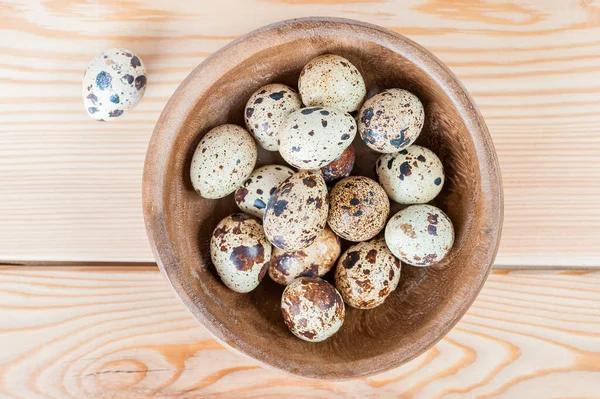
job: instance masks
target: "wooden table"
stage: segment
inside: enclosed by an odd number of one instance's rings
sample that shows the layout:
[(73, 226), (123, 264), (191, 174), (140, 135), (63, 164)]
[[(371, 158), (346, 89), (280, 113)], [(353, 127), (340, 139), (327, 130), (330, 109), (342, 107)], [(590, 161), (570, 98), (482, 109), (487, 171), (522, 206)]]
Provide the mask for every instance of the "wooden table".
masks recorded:
[[(0, 321), (0, 398), (148, 398), (237, 397), (402, 397), (437, 398), (480, 397), (533, 398), (600, 397), (600, 268), (600, 188), (600, 3), (592, 1), (505, 2), (482, 0), (443, 1), (313, 0), (227, 0), (199, 2), (137, 0), (107, 1), (92, 4), (54, 0), (39, 2), (3, 0), (0, 7), (0, 259)], [(365, 20), (405, 34), (434, 52), (459, 76), (477, 101), (492, 133), (502, 168), (505, 192), (505, 224), (496, 268), (475, 304), (456, 328), (434, 348), (406, 366), (371, 378), (339, 383), (301, 380), (260, 368), (252, 361), (222, 348), (195, 322), (173, 294), (153, 263), (141, 216), (140, 187), (145, 148), (160, 111), (181, 80), (209, 54), (244, 33), (273, 21), (312, 15), (338, 16)], [(135, 111), (110, 124), (93, 122), (84, 113), (80, 97), (82, 74), (94, 54), (117, 45), (137, 52), (148, 66), (148, 90)]]

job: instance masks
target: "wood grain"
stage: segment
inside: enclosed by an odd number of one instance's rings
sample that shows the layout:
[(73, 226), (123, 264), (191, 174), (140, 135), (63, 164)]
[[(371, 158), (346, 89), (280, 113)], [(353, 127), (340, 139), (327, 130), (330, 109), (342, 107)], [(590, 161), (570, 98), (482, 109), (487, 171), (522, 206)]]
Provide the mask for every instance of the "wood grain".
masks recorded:
[(99, 398), (296, 397), (301, 398), (324, 397), (506, 398), (525, 397), (529, 398), (600, 397), (600, 272), (494, 272), (472, 308), (452, 332), (432, 349), (403, 367), (369, 378), (338, 383), (299, 379), (261, 368), (253, 362), (222, 347), (200, 327), (173, 294), (156, 268), (58, 267), (0, 267), (0, 397), (21, 398)]
[[(243, 33), (277, 20), (314, 15), (338, 16), (364, 20), (403, 33), (434, 52), (460, 77), (479, 105), (494, 138), (503, 173), (505, 192), (505, 225), (497, 264), (507, 266), (600, 266), (600, 248), (596, 232), (600, 224), (600, 170), (596, 161), (600, 153), (600, 35), (600, 7), (595, 1), (498, 2), (474, 0), (447, 2), (440, 0), (389, 1), (297, 0), (222, 0), (207, 7), (204, 2), (180, 3), (147, 0), (109, 1), (93, 4), (52, 0), (41, 3), (8, 0), (0, 4), (0, 126), (0, 236), (0, 260), (151, 261), (140, 209), (141, 172), (146, 144), (163, 105), (180, 82), (203, 58)], [(91, 57), (105, 48), (118, 45), (131, 48), (142, 56), (150, 72), (146, 96), (135, 111), (110, 125), (92, 122), (83, 112), (80, 99), (80, 78)]]

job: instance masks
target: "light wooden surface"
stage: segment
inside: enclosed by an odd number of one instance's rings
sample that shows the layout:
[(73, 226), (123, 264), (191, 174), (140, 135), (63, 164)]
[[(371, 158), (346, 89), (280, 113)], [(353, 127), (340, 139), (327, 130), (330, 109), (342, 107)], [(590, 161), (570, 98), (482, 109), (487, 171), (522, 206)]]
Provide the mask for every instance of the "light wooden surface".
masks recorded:
[(229, 351), (216, 342), (193, 319), (175, 297), (156, 268), (72, 267), (68, 268), (8, 267), (0, 270), (0, 397), (23, 398), (118, 398), (279, 397), (310, 398), (314, 397), (483, 398), (531, 398), (600, 397), (600, 272), (494, 272), (478, 299), (465, 317), (449, 335), (432, 349), (404, 367), (366, 379), (337, 383), (298, 379), (259, 367), (256, 363)]
[[(0, 218), (0, 261), (151, 261), (140, 209), (141, 170), (147, 142), (161, 109), (182, 79), (206, 56), (246, 32), (276, 20), (313, 15), (338, 16), (365, 20), (407, 35), (435, 53), (452, 68), (475, 97), (493, 135), (503, 172), (505, 192), (505, 227), (497, 264), (501, 266), (600, 266), (600, 240), (596, 232), (600, 226), (600, 111), (600, 5), (593, 1), (526, 1), (515, 3), (473, 0), (454, 1), (252, 0), (223, 0), (215, 2), (106, 1), (93, 4), (55, 0), (39, 2), (5, 0), (0, 5)], [(108, 125), (89, 120), (80, 101), (81, 75), (94, 54), (114, 45), (130, 48), (142, 57), (149, 71), (148, 89), (142, 103), (130, 114)]]

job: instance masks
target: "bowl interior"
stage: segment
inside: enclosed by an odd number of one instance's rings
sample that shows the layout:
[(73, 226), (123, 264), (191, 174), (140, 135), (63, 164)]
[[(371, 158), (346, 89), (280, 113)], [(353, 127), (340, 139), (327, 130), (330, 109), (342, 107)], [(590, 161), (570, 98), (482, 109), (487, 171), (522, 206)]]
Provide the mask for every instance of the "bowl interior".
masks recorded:
[[(218, 52), (194, 71), (173, 96), (157, 125), (149, 151), (166, 154), (147, 161), (144, 186), (145, 212), (151, 240), (158, 260), (178, 294), (191, 311), (219, 340), (268, 365), (304, 376), (341, 379), (371, 374), (394, 367), (420, 354), (442, 337), (464, 313), (479, 291), (488, 272), (496, 250), (499, 231), (493, 220), (499, 213), (499, 199), (489, 201), (491, 191), (481, 183), (497, 173), (494, 156), (488, 166), (487, 132), (469, 98), (455, 79), (435, 58), (407, 39), (372, 26), (338, 21), (313, 21), (302, 25), (282, 24), (252, 34)], [(363, 73), (370, 96), (386, 88), (404, 88), (416, 94), (422, 100), (426, 114), (426, 123), (418, 142), (434, 151), (444, 163), (446, 180), (443, 190), (434, 202), (449, 215), (454, 224), (456, 236), (454, 247), (444, 261), (432, 267), (420, 268), (403, 265), (399, 287), (379, 308), (363, 311), (347, 307), (345, 323), (336, 335), (321, 343), (307, 343), (296, 338), (285, 328), (280, 309), (280, 300), (284, 287), (272, 282), (267, 276), (256, 290), (248, 294), (233, 293), (221, 283), (210, 261), (209, 244), (212, 231), (221, 219), (238, 210), (231, 195), (221, 200), (205, 200), (193, 191), (190, 181), (189, 170), (192, 154), (201, 137), (212, 128), (225, 122), (244, 126), (243, 113), (245, 103), (254, 90), (267, 83), (280, 82), (296, 88), (300, 70), (312, 57), (332, 52), (347, 58)], [(373, 177), (374, 162), (379, 155), (368, 149), (357, 136), (355, 143), (357, 159), (353, 174)], [(285, 164), (279, 154), (259, 149), (258, 166), (272, 163)]]

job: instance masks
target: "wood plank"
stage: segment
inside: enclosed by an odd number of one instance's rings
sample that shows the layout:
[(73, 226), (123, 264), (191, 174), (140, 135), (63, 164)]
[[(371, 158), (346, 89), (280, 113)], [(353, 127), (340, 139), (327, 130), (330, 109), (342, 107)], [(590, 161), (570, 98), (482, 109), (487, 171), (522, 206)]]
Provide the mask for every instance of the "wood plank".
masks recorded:
[[(600, 150), (600, 30), (598, 4), (573, 0), (502, 2), (419, 0), (404, 1), (296, 0), (222, 0), (207, 7), (200, 1), (174, 7), (172, 2), (145, 0), (133, 2), (111, 1), (89, 4), (49, 0), (40, 4), (19, 0), (6, 0), (0, 6), (0, 81), (0, 228), (2, 261), (152, 261), (140, 211), (141, 170), (148, 138), (164, 104), (182, 79), (205, 57), (238, 36), (263, 25), (287, 18), (321, 15), (355, 18), (378, 24), (405, 34), (431, 50), (454, 70), (477, 100), (493, 135), (503, 171), (506, 202), (504, 235), (497, 261), (499, 265), (556, 266), (600, 266), (600, 248), (596, 232), (600, 225), (600, 168), (596, 165)], [(111, 46), (127, 46), (141, 55), (149, 68), (149, 85), (145, 98), (135, 111), (110, 125), (93, 122), (83, 112), (80, 100), (81, 73), (95, 54)]]
[(0, 397), (21, 398), (106, 398), (285, 397), (310, 398), (314, 397), (517, 398), (600, 397), (600, 272), (572, 271), (555, 272), (497, 271), (492, 274), (477, 301), (454, 330), (431, 350), (407, 365), (374, 377), (345, 382), (325, 382), (299, 379), (261, 368), (251, 360), (223, 348), (198, 324), (175, 297), (164, 279), (155, 268), (114, 267), (2, 267), (0, 276)]

